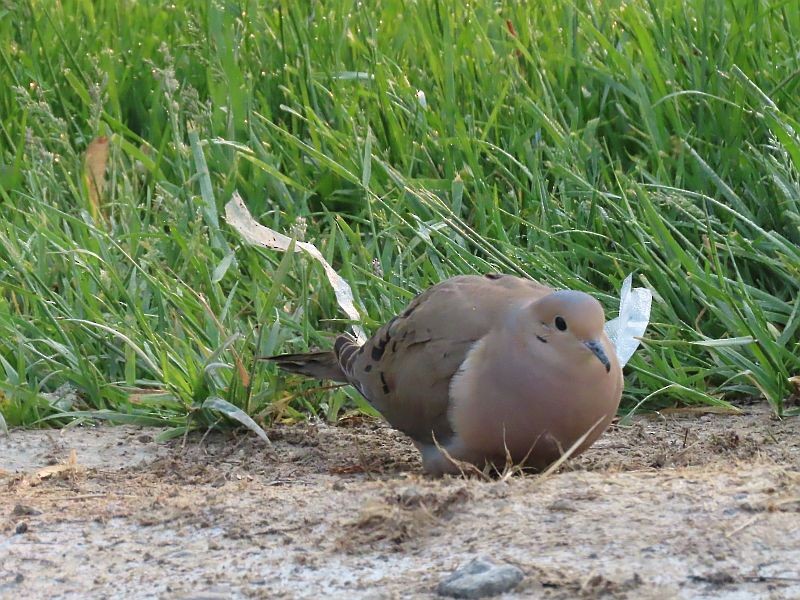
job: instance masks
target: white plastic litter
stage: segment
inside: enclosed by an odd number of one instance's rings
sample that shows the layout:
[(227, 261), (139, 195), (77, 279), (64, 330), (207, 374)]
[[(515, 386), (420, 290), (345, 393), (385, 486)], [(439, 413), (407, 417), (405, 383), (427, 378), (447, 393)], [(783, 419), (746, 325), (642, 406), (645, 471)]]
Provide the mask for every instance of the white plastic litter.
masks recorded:
[[(246, 242), (283, 252), (287, 251), (293, 238), (277, 232), (257, 222), (250, 213), (238, 192), (234, 192), (230, 201), (226, 204), (225, 209), (226, 220), (242, 237)], [(348, 283), (338, 275), (313, 244), (307, 242), (295, 241), (295, 252), (305, 252), (321, 264), (334, 291), (339, 306), (349, 319), (356, 322), (361, 322), (362, 318), (355, 306), (353, 293)], [(359, 325), (353, 324), (352, 329), (359, 342), (363, 343), (367, 338), (363, 330)]]
[(646, 288), (632, 288), (632, 274), (628, 274), (624, 281), (620, 293), (620, 301), (619, 316), (605, 323), (605, 332), (615, 347), (620, 366), (624, 366), (630, 359), (640, 344), (639, 337), (643, 336), (649, 323), (652, 300), (652, 292)]

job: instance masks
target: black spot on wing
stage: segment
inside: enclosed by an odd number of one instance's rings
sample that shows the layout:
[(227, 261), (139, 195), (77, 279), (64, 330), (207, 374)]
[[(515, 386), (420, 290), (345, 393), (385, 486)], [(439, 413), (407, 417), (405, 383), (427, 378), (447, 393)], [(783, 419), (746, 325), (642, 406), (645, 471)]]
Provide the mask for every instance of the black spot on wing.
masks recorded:
[(544, 337), (537, 335), (536, 337), (540, 342), (544, 343), (548, 343), (547, 339), (544, 338)]
[(364, 371), (367, 373), (371, 372), (373, 366), (369, 364), (364, 367)]
[(380, 372), (380, 378), (382, 385), (382, 390), (384, 394), (388, 394), (390, 393), (390, 389), (387, 382), (385, 378), (384, 372)]
[(383, 330), (382, 337), (375, 342), (371, 351), (371, 357), (373, 361), (379, 361), (382, 357), (391, 338), (391, 327), (397, 318), (398, 317), (394, 317), (384, 326)]
[(375, 361), (379, 361), (382, 357), (385, 351), (385, 342), (379, 341), (372, 349), (371, 354), (371, 358)]
[(495, 280), (499, 279), (503, 277), (503, 275), (498, 273), (485, 273), (484, 277), (490, 280)]

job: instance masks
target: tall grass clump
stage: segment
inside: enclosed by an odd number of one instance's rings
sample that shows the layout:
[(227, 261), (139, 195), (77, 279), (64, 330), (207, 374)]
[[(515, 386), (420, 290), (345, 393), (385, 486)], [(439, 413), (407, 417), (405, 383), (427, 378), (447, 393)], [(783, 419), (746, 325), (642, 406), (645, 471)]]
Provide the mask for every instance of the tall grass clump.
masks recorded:
[(230, 417), (261, 422), (318, 414), (332, 419), (347, 405), (365, 408), (354, 392), (278, 376), (271, 368), (255, 367), (254, 356), (328, 345), (332, 333), (346, 328), (320, 268), (299, 255), (276, 255), (244, 245), (223, 221), (221, 208), (237, 189), (263, 224), (314, 243), (351, 284), (368, 329), (389, 318), (418, 291), (453, 274), (502, 270), (597, 294), (613, 315), (619, 284), (629, 272), (656, 295), (646, 342), (626, 371), (626, 405), (656, 408), (682, 403), (723, 405), (742, 396), (764, 397), (778, 414), (796, 413), (791, 377), (800, 374), (800, 45), (800, 3), (777, 1), (491, 2), (262, 2), (178, 0), (172, 3), (25, 0), (0, 3), (0, 410), (8, 424), (62, 424), (85, 419), (169, 425), (169, 436)]

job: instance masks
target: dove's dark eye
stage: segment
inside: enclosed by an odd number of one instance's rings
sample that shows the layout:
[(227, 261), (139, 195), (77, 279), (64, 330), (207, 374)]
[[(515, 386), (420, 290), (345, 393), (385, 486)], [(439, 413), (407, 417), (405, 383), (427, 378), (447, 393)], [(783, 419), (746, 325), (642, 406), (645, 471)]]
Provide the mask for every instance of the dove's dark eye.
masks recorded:
[(567, 328), (567, 324), (564, 318), (560, 316), (557, 316), (554, 321), (556, 328), (561, 331), (565, 331)]

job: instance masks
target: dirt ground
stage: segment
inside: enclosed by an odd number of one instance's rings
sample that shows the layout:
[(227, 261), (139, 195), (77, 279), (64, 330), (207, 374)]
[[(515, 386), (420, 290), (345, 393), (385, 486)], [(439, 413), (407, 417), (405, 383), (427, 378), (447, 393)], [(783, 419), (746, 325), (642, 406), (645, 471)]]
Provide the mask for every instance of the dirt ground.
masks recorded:
[(742, 416), (667, 414), (636, 418), (629, 427), (612, 427), (591, 450), (548, 477), (525, 475), (492, 480), (453, 478), (430, 480), (421, 475), (419, 460), (407, 439), (378, 422), (357, 418), (335, 426), (320, 424), (273, 428), (270, 448), (251, 435), (212, 435), (156, 444), (157, 430), (126, 427), (73, 428), (60, 431), (15, 431), (0, 440), (0, 598), (250, 598), (434, 598), (437, 583), (459, 565), (477, 556), (517, 565), (527, 576), (508, 598), (800, 598), (800, 420), (773, 421), (763, 407), (748, 407)]

